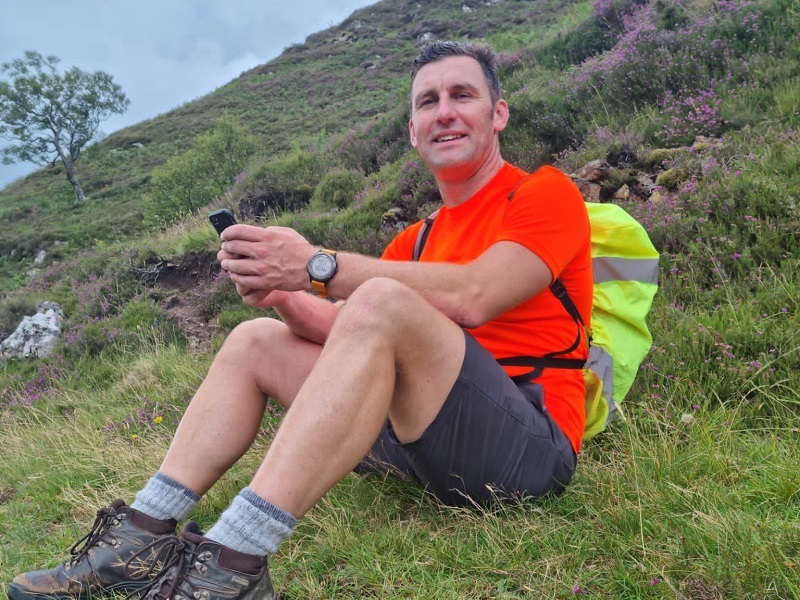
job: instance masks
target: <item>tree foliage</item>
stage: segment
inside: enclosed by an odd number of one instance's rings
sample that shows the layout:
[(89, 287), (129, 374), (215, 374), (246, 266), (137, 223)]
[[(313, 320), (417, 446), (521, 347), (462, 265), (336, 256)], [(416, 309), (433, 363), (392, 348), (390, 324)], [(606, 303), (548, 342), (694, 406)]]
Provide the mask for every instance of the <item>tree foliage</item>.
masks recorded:
[(164, 165), (154, 170), (148, 197), (148, 204), (155, 220), (167, 224), (175, 222), (184, 216), (195, 212), (226, 191), (245, 167), (257, 148), (256, 140), (235, 118), (227, 115), (221, 118), (214, 131), (198, 136), (188, 151), (167, 161)]
[(4, 164), (22, 161), (29, 161), (43, 166), (61, 162), (78, 199), (82, 200), (84, 195), (73, 168), (82, 151), (96, 136), (100, 122), (115, 114), (123, 114), (130, 103), (119, 85), (113, 82), (111, 75), (100, 71), (88, 73), (74, 67), (61, 74), (56, 70), (60, 59), (54, 56), (45, 57), (34, 51), (26, 51), (24, 57), (2, 65), (2, 70), (9, 77), (8, 81), (0, 81), (0, 135), (13, 143), (0, 151)]

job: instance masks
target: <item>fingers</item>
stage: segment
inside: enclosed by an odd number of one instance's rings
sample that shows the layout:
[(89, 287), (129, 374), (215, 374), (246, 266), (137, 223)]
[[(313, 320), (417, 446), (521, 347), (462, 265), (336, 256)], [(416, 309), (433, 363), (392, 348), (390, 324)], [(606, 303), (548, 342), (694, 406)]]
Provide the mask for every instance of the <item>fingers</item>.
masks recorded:
[(250, 260), (233, 254), (233, 258), (226, 258), (220, 261), (221, 268), (229, 272), (232, 280), (237, 281), (237, 278), (246, 275), (256, 276), (261, 275), (263, 271), (261, 263), (256, 261)]
[(239, 224), (227, 228), (221, 235), (222, 247), (216, 256), (222, 268), (230, 273), (233, 280), (249, 288), (259, 290), (273, 290), (277, 289), (289, 291), (303, 290), (308, 283), (306, 264), (314, 249), (300, 234), (290, 228), (280, 227), (271, 227), (263, 228)]
[(265, 239), (265, 234), (269, 228), (266, 228), (243, 224), (236, 224), (225, 229), (220, 237), (223, 241), (227, 241), (235, 239), (252, 242), (260, 241)]

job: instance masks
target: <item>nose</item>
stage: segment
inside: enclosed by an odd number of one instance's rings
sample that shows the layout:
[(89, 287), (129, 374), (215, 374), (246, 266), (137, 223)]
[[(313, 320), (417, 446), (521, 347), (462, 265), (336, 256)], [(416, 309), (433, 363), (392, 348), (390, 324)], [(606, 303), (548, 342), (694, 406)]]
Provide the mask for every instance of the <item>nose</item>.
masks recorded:
[(447, 95), (442, 95), (439, 99), (437, 107), (437, 119), (441, 122), (450, 122), (455, 119), (456, 116), (455, 105)]

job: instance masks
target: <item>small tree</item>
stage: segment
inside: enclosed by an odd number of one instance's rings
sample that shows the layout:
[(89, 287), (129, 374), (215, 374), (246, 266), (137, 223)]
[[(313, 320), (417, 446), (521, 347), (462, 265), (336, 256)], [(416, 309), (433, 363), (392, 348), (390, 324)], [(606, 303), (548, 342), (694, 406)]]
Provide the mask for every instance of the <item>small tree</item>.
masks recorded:
[(43, 57), (35, 51), (25, 51), (25, 57), (2, 64), (2, 71), (8, 74), (10, 81), (0, 81), (0, 133), (5, 139), (17, 143), (0, 150), (4, 165), (22, 161), (29, 161), (44, 166), (61, 162), (78, 200), (84, 200), (84, 194), (74, 172), (73, 168), (82, 151), (95, 138), (100, 122), (115, 114), (123, 114), (129, 105), (129, 100), (109, 74), (100, 71), (88, 73), (74, 67), (60, 75), (55, 68), (59, 61), (56, 56)]
[(154, 219), (161, 223), (172, 223), (187, 215), (195, 212), (225, 192), (244, 168), (257, 149), (257, 141), (233, 116), (223, 115), (214, 130), (197, 137), (188, 151), (172, 158), (153, 171), (147, 203)]

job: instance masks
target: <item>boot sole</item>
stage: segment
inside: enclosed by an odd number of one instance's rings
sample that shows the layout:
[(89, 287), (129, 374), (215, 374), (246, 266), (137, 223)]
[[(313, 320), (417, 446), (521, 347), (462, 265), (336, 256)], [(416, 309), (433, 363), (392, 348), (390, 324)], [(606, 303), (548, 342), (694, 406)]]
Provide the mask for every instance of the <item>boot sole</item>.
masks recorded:
[(145, 586), (142, 585), (112, 587), (102, 590), (92, 591), (76, 596), (69, 594), (61, 594), (57, 593), (51, 594), (34, 592), (30, 591), (11, 583), (8, 587), (7, 592), (8, 600), (98, 600), (102, 598), (109, 598), (119, 594), (130, 594)]

